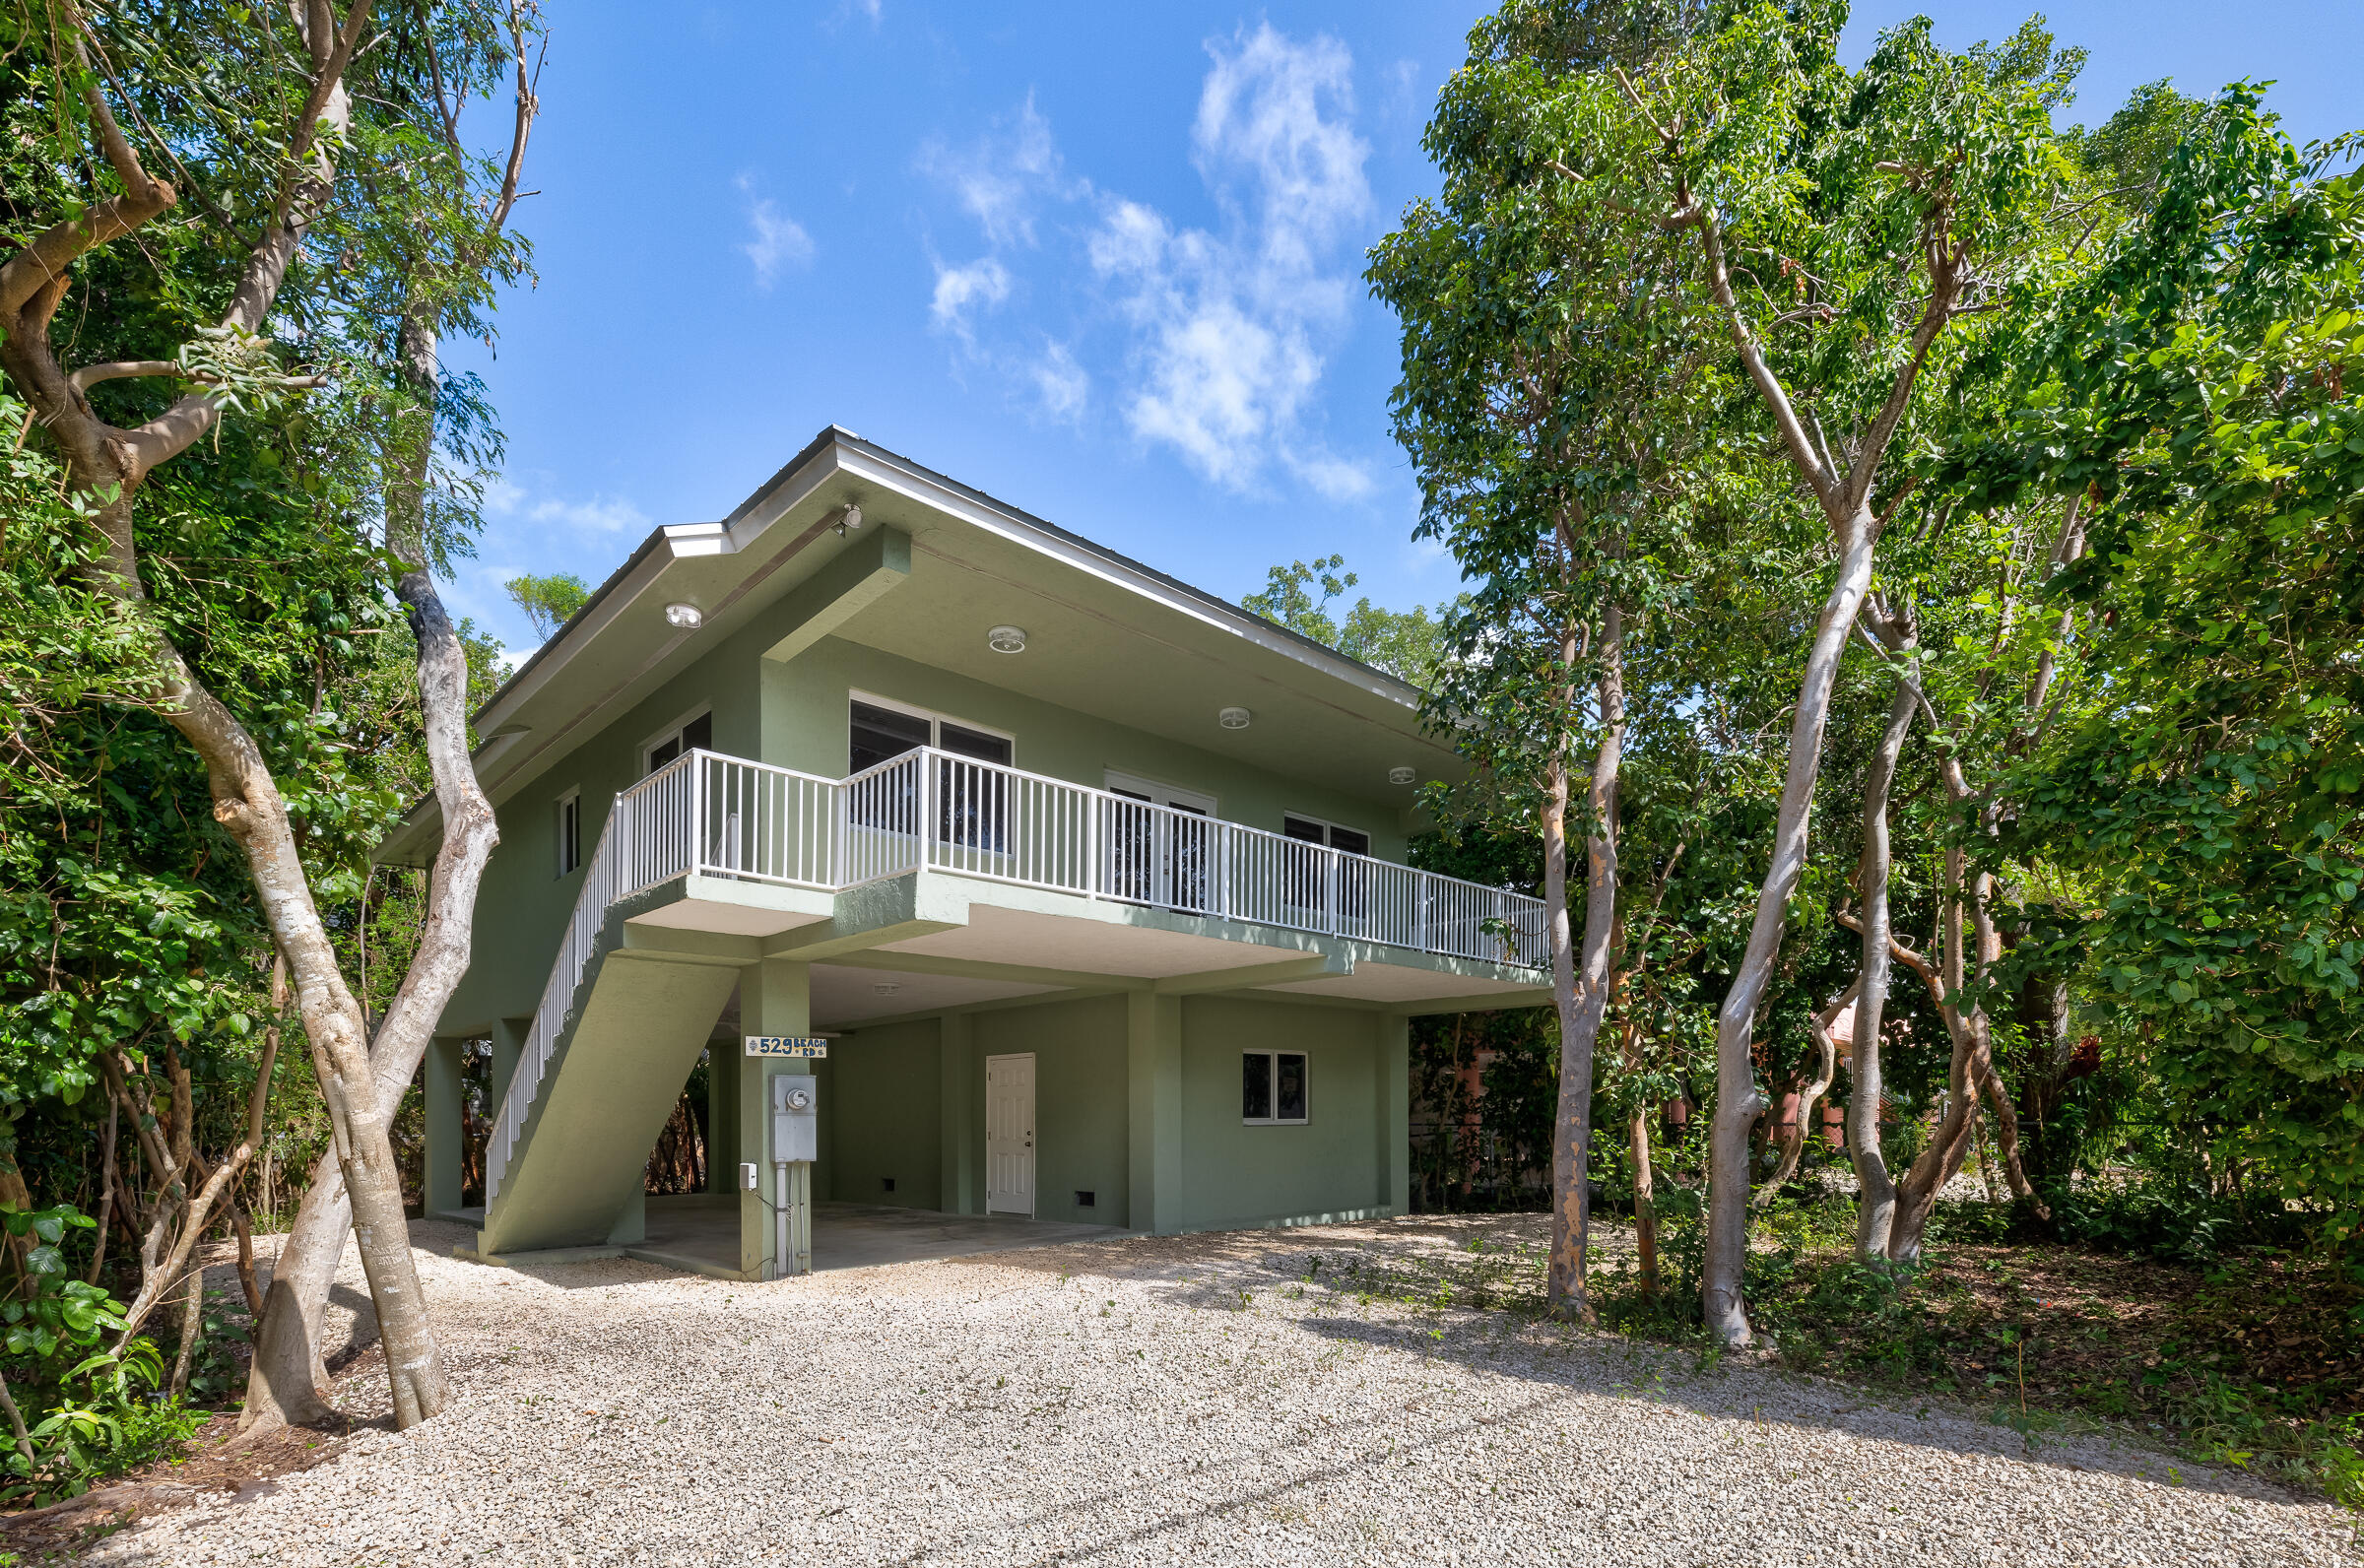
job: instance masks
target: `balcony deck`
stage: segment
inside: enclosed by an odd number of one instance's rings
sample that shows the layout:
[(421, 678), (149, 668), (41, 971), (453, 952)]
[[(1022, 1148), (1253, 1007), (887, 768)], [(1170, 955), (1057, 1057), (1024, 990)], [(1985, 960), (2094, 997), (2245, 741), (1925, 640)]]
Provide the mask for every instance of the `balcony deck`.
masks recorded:
[(677, 877), (836, 894), (917, 873), (932, 873), (1219, 923), (1344, 938), (1420, 953), (1533, 970), (1544, 961), (1543, 905), (1532, 897), (931, 749), (919, 749), (838, 781), (703, 751), (690, 753), (618, 797), (616, 816), (623, 897)]

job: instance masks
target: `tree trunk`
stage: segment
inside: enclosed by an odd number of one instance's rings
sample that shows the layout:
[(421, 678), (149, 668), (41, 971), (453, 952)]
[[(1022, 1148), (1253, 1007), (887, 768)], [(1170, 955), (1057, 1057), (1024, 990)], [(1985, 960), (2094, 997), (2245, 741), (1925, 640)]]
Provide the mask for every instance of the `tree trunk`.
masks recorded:
[(85, 1283), (97, 1284), (103, 1267), (115, 1199), (116, 1163), (114, 1155), (119, 1107), (110, 1093), (107, 1097), (107, 1113), (99, 1154), (101, 1169), (101, 1193), (95, 1214), (94, 1252), (85, 1276)]
[(1798, 1089), (1795, 1121), (1784, 1136), (1777, 1167), (1755, 1195), (1754, 1208), (1768, 1208), (1795, 1175), (1810, 1134), (1809, 1123), (1818, 1105), (1836, 1078), (1837, 1050), (1831, 1027), (1837, 1015), (1857, 997), (1860, 981), (1839, 994), (1809, 1020), (1809, 1032), (1817, 1047), (1816, 1076)]
[(1881, 1055), (1883, 1014), (1890, 985), (1891, 867), (1889, 809), (1895, 770), (1920, 702), (1918, 671), (1908, 660), (1917, 643), (1917, 631), (1907, 614), (1876, 618), (1889, 650), (1905, 656), (1883, 734), (1867, 772), (1863, 813), (1863, 842), (1856, 883), (1864, 908), (1857, 1004), (1850, 1067), (1847, 1141), (1859, 1188), (1857, 1253), (1859, 1261), (1884, 1266), (1895, 1206), (1895, 1184), (1885, 1162), (1880, 1123), (1883, 1082)]
[(1871, 578), (1878, 524), (1867, 506), (1857, 512), (1844, 533), (1838, 569), (1821, 613), (1795, 711), (1770, 865), (1760, 892), (1746, 947), (1719, 1014), (1717, 1101), (1710, 1137), (1710, 1199), (1702, 1280), (1703, 1318), (1710, 1333), (1727, 1344), (1745, 1344), (1753, 1338), (1741, 1302), (1751, 1185), (1748, 1164), (1750, 1129), (1768, 1105), (1756, 1081), (1752, 1053), (1754, 1018), (1777, 960), (1785, 932), (1787, 906), (1804, 867), (1811, 803), (1839, 660)]
[[(402, 328), (402, 364), (413, 395), (416, 426), (400, 433), (404, 478), (388, 488), (388, 547), (412, 567), (395, 586), (417, 641), (417, 673), (426, 742), (444, 832), (430, 878), (426, 921), (414, 960), (376, 1032), (368, 1058), (371, 1110), (390, 1121), (416, 1073), (444, 1006), (469, 966), (474, 906), (484, 868), (498, 837), (494, 815), (475, 776), (467, 739), (467, 659), (427, 568), (424, 506), (433, 446), (432, 419), (437, 344), (432, 323), (420, 308), (406, 313)], [(322, 1160), (281, 1251), (264, 1316), (294, 1311), (297, 1321), (267, 1325), (258, 1338), (241, 1425), (247, 1429), (317, 1420), (327, 1413), (319, 1346), (327, 1299), (355, 1211), (351, 1179)]]
[(1654, 1203), (1653, 1167), (1648, 1107), (1639, 1107), (1630, 1115), (1628, 1132), (1633, 1163), (1634, 1212), (1639, 1285), (1645, 1298), (1656, 1301), (1662, 1292), (1658, 1257), (1658, 1228)]
[[(1975, 1061), (1988, 1053), (1988, 1020), (1983, 1009), (1961, 1010), (1958, 1000), (1968, 967), (1964, 953), (1965, 856), (1958, 847), (1945, 850), (1941, 917), (1944, 946), (1941, 980), (1933, 986), (1951, 1040), (1946, 1108), (1932, 1139), (1899, 1185), (1896, 1208), (1891, 1220), (1888, 1254), (1894, 1263), (1918, 1263), (1926, 1225), (1940, 1191), (1962, 1167), (1973, 1139), (1972, 1117), (1978, 1088)], [(1971, 906), (1983, 909), (1990, 880), (1982, 873), (1968, 889)], [(1992, 930), (1982, 918), (1976, 925)]]
[[(1553, 1150), (1553, 1237), (1547, 1280), (1547, 1302), (1552, 1311), (1590, 1322), (1594, 1316), (1585, 1284), (1589, 1238), (1589, 1153), (1595, 1052), (1609, 998), (1615, 909), (1617, 782), (1625, 721), (1621, 662), (1621, 612), (1612, 605), (1604, 615), (1598, 685), (1602, 733), (1588, 795), (1587, 900), (1580, 970), (1569, 934), (1566, 811), (1571, 785), (1563, 759), (1555, 754), (1547, 783), (1545, 816), (1546, 916), (1550, 922), (1554, 987), (1561, 1044)], [(1565, 662), (1574, 664), (1573, 639), (1562, 645)]]

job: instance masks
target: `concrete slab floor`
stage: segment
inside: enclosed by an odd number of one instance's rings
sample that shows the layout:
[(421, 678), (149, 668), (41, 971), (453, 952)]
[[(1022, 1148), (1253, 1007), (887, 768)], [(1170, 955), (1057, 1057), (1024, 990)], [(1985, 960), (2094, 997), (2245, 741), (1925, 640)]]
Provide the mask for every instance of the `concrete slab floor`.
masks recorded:
[[(915, 1261), (971, 1256), (1014, 1249), (1113, 1238), (1132, 1234), (1121, 1227), (1043, 1221), (1011, 1215), (966, 1215), (892, 1207), (824, 1202), (814, 1205), (814, 1265), (816, 1272)], [(739, 1212), (736, 1194), (652, 1197), (646, 1203), (645, 1241), (629, 1249), (632, 1257), (699, 1272), (736, 1270), (739, 1245)]]

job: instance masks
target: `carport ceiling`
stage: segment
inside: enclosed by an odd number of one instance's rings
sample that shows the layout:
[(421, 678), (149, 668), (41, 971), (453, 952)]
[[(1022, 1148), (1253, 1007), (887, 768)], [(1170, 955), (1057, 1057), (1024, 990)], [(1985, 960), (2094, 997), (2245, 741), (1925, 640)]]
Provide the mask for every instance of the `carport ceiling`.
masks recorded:
[(826, 1029), (853, 1026), (869, 1020), (967, 1005), (1042, 994), (1059, 988), (1043, 984), (927, 974), (872, 968), (853, 968), (817, 962), (811, 970), (811, 1014), (815, 1028)]

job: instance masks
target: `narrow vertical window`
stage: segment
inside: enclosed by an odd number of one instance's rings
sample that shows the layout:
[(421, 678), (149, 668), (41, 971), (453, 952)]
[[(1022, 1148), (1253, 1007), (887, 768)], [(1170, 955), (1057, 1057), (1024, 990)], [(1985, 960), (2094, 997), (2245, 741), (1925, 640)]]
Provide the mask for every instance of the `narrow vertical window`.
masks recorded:
[(1275, 1118), (1281, 1122), (1302, 1122), (1307, 1120), (1307, 1088), (1306, 1058), (1304, 1054), (1283, 1052), (1277, 1055), (1276, 1072)]
[(569, 790), (558, 800), (556, 808), (556, 838), (557, 854), (556, 873), (559, 878), (572, 874), (581, 865), (580, 815), (580, 788)]
[(1251, 1052), (1243, 1054), (1243, 1121), (1270, 1121), (1272, 1117), (1272, 1054), (1263, 1052)]

